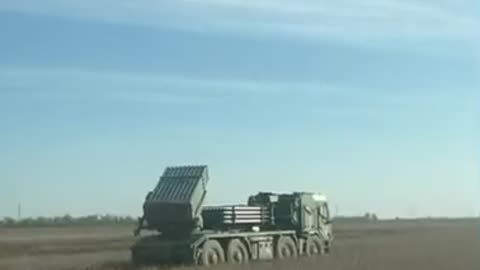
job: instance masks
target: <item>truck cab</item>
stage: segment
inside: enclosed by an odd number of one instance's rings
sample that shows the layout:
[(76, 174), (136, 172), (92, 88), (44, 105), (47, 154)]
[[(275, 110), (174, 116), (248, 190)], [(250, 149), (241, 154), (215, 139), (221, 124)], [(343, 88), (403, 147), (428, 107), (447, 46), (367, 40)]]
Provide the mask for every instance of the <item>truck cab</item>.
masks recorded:
[(332, 225), (327, 197), (324, 194), (309, 192), (278, 193), (260, 192), (258, 194), (250, 196), (247, 203), (252, 206), (269, 206), (272, 210), (272, 214), (273, 226), (278, 229), (294, 230), (299, 234), (310, 234), (319, 233), (325, 241), (328, 246), (333, 239)]

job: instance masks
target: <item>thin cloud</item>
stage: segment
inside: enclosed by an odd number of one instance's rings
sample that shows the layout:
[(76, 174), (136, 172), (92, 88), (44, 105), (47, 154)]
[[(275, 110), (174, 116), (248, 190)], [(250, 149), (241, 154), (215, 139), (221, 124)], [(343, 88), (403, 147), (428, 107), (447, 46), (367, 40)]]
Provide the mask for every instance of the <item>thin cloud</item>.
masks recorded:
[[(151, 74), (128, 72), (85, 70), (69, 68), (43, 68), (33, 67), (7, 68), (0, 68), (0, 89), (25, 89), (29, 92), (45, 91), (35, 87), (28, 87), (39, 83), (64, 92), (110, 92), (125, 91), (138, 92), (147, 91), (173, 93), (177, 95), (226, 96), (235, 95), (282, 95), (291, 94), (295, 92), (332, 94), (337, 91), (336, 87), (320, 82), (284, 82), (262, 81), (187, 77), (181, 76), (161, 74)], [(89, 85), (95, 88), (85, 87)]]
[(87, 100), (113, 100), (129, 102), (177, 104), (185, 103), (190, 104), (241, 102), (252, 102), (273, 104), (294, 103), (307, 103), (313, 106), (323, 106), (328, 103), (343, 104), (353, 108), (357, 107), (384, 106), (401, 108), (428, 104), (433, 106), (444, 105), (464, 104), (474, 96), (475, 90), (458, 92), (445, 90), (441, 91), (411, 88), (410, 91), (390, 91), (386, 90), (361, 88), (320, 81), (263, 81), (188, 77), (160, 74), (145, 74), (141, 73), (102, 71), (60, 68), (24, 68), (0, 68), (0, 95), (24, 98), (43, 98)]
[(17, 0), (0, 4), (0, 10), (11, 10), (23, 12), (63, 16), (114, 23), (133, 24), (166, 27), (199, 32), (220, 32), (230, 34), (265, 35), (286, 36), (307, 39), (331, 39), (348, 42), (367, 43), (376, 47), (378, 42), (386, 42), (399, 41), (418, 42), (445, 40), (473, 41), (479, 35), (480, 17), (469, 14), (468, 3), (458, 5), (445, 1), (438, 4), (434, 1), (411, 1), (377, 0), (360, 1), (348, 0), (328, 1), (324, 0), (310, 1), (262, 0), (254, 1), (232, 0), (208, 0), (156, 1), (151, 0), (123, 1), (104, 0), (100, 1), (69, 1), (51, 0), (38, 2), (23, 0)]

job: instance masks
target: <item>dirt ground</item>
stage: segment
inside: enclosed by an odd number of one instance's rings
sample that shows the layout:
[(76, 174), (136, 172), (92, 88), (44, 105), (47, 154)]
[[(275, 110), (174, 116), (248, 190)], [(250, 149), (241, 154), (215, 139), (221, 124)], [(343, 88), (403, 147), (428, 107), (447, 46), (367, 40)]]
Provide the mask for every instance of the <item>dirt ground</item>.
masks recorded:
[[(453, 220), (447, 221), (424, 220), (420, 221), (383, 221), (367, 223), (351, 222), (335, 223), (335, 243), (334, 248), (329, 256), (314, 258), (303, 258), (287, 262), (281, 261), (251, 263), (244, 266), (221, 266), (216, 269), (283, 269), (376, 270), (416, 269), (431, 270), (476, 270), (480, 269), (480, 222), (476, 220)], [(128, 248), (134, 240), (132, 236), (132, 227), (126, 226), (109, 227), (43, 228), (0, 229), (0, 270), (30, 270), (89, 269), (96, 270), (119, 269), (134, 269), (128, 264), (129, 255)]]

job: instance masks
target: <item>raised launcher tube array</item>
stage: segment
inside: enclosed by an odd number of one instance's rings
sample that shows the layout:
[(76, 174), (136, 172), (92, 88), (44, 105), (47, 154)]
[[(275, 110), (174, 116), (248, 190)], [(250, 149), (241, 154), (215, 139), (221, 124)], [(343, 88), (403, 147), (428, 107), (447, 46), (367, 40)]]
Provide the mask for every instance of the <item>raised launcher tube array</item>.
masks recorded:
[(208, 170), (207, 166), (181, 166), (179, 167), (167, 167), (158, 182), (156, 186), (147, 196), (143, 206), (143, 210), (144, 214), (135, 233), (138, 234), (141, 229), (156, 230), (170, 236), (190, 234), (193, 230), (202, 227), (201, 214), (202, 206), (207, 192), (206, 187), (209, 180)]

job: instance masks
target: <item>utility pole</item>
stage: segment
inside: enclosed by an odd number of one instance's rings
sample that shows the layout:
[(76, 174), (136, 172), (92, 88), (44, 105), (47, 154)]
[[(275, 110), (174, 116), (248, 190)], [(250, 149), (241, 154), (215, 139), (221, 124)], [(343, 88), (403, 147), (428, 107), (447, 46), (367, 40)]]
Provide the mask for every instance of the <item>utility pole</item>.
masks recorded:
[(21, 212), (22, 211), (21, 207), (21, 203), (18, 203), (17, 208), (17, 220), (20, 221), (22, 217)]

